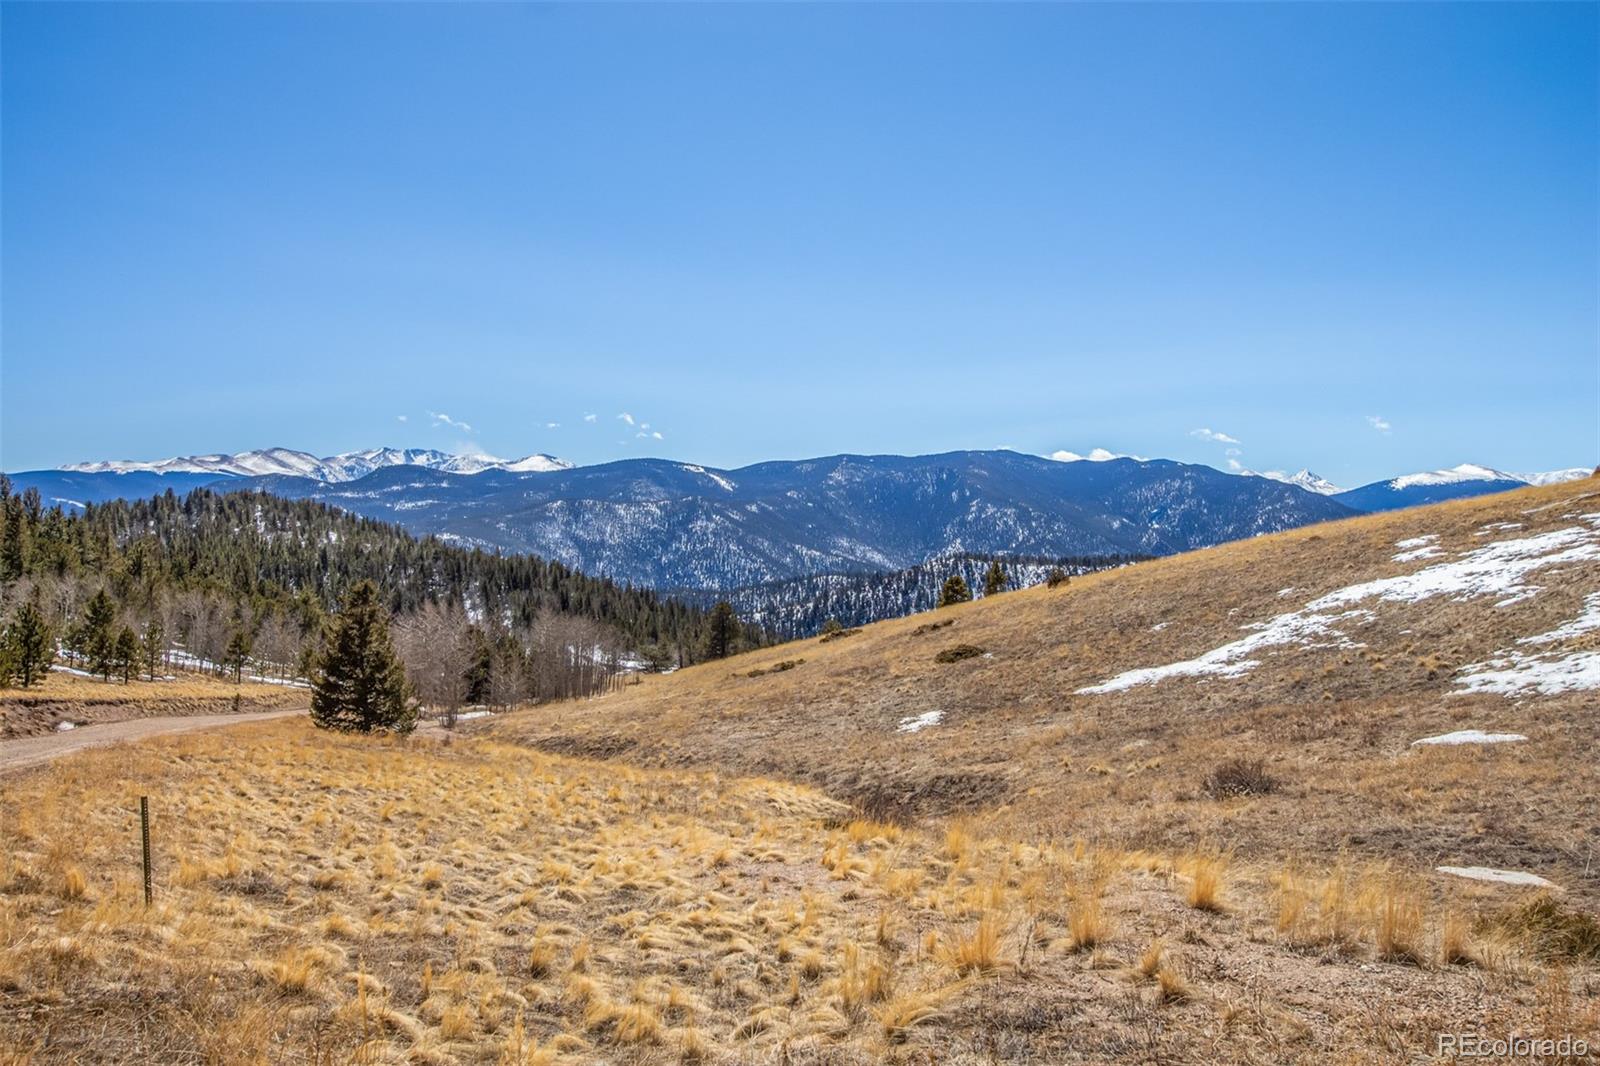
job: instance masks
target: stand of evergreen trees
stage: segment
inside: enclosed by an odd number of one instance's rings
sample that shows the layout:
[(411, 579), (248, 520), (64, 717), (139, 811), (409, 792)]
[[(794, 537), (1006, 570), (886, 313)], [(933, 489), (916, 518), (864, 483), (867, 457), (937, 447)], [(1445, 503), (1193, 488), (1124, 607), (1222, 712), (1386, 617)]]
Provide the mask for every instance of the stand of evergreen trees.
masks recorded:
[[(246, 671), (286, 677), (307, 675), (328, 614), (363, 580), (374, 583), (382, 609), (403, 619), (433, 604), (449, 608), (464, 622), (473, 653), (462, 699), (490, 696), (496, 663), (502, 676), (499, 691), (525, 699), (587, 691), (606, 682), (630, 650), (660, 667), (698, 661), (712, 633), (706, 611), (542, 559), (465, 549), (308, 501), (290, 501), (262, 493), (197, 490), (187, 495), (89, 505), (74, 513), (44, 506), (36, 490), (17, 494), (0, 474), (0, 650), (0, 668), (20, 675), (23, 644), (37, 648), (40, 629), (78, 664), (106, 677), (131, 678), (176, 666), (209, 668), (237, 679)], [(748, 628), (744, 639), (760, 644), (765, 634)], [(558, 657), (568, 663), (566, 671), (550, 665)]]
[(1062, 557), (950, 553), (901, 570), (870, 573), (819, 574), (719, 592), (679, 592), (689, 601), (710, 609), (718, 599), (730, 602), (746, 633), (786, 640), (816, 635), (830, 618), (844, 627), (855, 627), (938, 607), (950, 578), (959, 576), (969, 595), (976, 589), (988, 595), (1048, 582), (1055, 573), (1058, 585), (1069, 576), (1134, 563), (1150, 556), (1128, 555)]

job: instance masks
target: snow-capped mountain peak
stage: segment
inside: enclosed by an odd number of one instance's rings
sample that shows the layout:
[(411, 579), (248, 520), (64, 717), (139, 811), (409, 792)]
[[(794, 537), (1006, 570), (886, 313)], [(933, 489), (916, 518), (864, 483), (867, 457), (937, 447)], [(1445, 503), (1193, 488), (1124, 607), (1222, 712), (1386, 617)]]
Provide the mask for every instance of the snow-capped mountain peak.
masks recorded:
[(1531, 485), (1540, 486), (1560, 483), (1587, 478), (1595, 473), (1595, 469), (1590, 467), (1573, 467), (1552, 471), (1525, 473), (1518, 473), (1511, 475)]
[(1525, 481), (1521, 477), (1477, 464), (1464, 463), (1448, 469), (1415, 473), (1393, 479), (1389, 484), (1397, 490), (1415, 486), (1429, 486), (1451, 484), (1470, 481)]
[(517, 460), (505, 463), (502, 468), (510, 472), (550, 472), (574, 468), (574, 464), (569, 461), (561, 459), (542, 453), (536, 453)]
[(195, 473), (242, 477), (272, 475), (304, 477), (329, 484), (356, 480), (384, 467), (415, 466), (451, 473), (474, 474), (489, 470), (504, 470), (517, 473), (546, 472), (572, 468), (572, 463), (544, 454), (534, 454), (512, 462), (487, 454), (460, 455), (430, 449), (379, 447), (319, 458), (311, 453), (276, 447), (237, 453), (179, 457), (153, 461), (116, 460), (84, 462), (62, 466), (61, 470), (80, 473)]
[(1267, 471), (1259, 473), (1259, 476), (1272, 480), (1297, 486), (1311, 492), (1321, 495), (1333, 495), (1345, 490), (1326, 479), (1306, 469), (1302, 469), (1292, 474), (1281, 471)]

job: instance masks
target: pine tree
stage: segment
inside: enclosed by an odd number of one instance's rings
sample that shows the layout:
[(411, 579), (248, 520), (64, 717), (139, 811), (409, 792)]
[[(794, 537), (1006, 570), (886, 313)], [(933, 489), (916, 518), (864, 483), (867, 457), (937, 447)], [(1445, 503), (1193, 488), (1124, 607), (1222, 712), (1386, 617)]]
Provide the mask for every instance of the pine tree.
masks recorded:
[(380, 599), (377, 587), (367, 580), (354, 585), (339, 612), (324, 630), (323, 645), (312, 674), (311, 716), (317, 726), (343, 731), (368, 732), (379, 730), (408, 733), (415, 727), (416, 709), (410, 698), (402, 665), (393, 650), (388, 614)]
[(732, 654), (740, 629), (739, 621), (731, 604), (726, 601), (719, 601), (712, 609), (707, 621), (707, 633), (704, 648), (704, 658), (708, 660), (722, 659)]
[(1048, 588), (1053, 589), (1068, 584), (1069, 580), (1069, 575), (1065, 570), (1059, 567), (1055, 567), (1050, 570), (1046, 578), (1046, 584)]
[(10, 495), (10, 484), (8, 479), (5, 483), (5, 495), (0, 501), (0, 519), (4, 523), (0, 533), (0, 582), (13, 580), (25, 573), (25, 515), (21, 497)]
[(1009, 577), (999, 561), (994, 559), (990, 564), (984, 579), (984, 597), (990, 596), (1005, 591), (1009, 584)]
[(142, 663), (149, 678), (153, 682), (166, 650), (164, 627), (159, 619), (151, 619), (145, 624), (141, 639), (141, 653)]
[(131, 626), (124, 625), (118, 633), (113, 645), (111, 660), (112, 669), (121, 674), (124, 685), (129, 682), (140, 657), (140, 643), (137, 635)]
[(3, 653), (13, 675), (19, 679), (24, 689), (44, 676), (55, 656), (54, 637), (35, 599), (22, 604), (5, 632)]
[(241, 680), (243, 668), (248, 661), (252, 648), (253, 642), (247, 629), (241, 627), (233, 632), (225, 648), (223, 666), (233, 671), (236, 684)]
[(959, 573), (951, 576), (945, 581), (940, 594), (938, 606), (943, 607), (970, 601), (972, 597), (971, 592), (963, 577)]
[(116, 637), (114, 627), (116, 607), (106, 590), (101, 588), (86, 604), (82, 623), (77, 635), (78, 650), (86, 657), (91, 672), (100, 674), (109, 680), (112, 671)]

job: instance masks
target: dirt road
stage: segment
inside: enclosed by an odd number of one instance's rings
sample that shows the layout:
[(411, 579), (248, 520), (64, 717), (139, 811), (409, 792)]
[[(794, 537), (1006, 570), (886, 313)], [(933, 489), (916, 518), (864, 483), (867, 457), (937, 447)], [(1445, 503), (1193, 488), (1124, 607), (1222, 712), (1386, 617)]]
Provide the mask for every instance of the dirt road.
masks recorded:
[(149, 737), (182, 733), (307, 713), (305, 708), (252, 713), (143, 718), (83, 727), (44, 735), (0, 741), (0, 774), (39, 764), (76, 751), (144, 739)]

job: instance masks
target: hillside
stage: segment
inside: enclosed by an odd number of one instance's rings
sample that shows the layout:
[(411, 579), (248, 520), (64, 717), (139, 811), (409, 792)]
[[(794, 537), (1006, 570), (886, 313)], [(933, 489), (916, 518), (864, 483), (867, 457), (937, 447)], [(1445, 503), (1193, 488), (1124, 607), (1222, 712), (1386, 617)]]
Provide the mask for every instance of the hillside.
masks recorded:
[[(1600, 734), (1592, 689), (1600, 680), (1600, 482), (1585, 480), (1322, 525), (1085, 576), (1058, 590), (1033, 589), (871, 626), (844, 640), (796, 642), (654, 679), (599, 700), (539, 709), (498, 722), (496, 733), (545, 748), (659, 766), (707, 768), (801, 780), (881, 814), (981, 812), (994, 831), (1044, 838), (1082, 834), (1136, 848), (1189, 849), (1206, 840), (1257, 861), (1341, 853), (1423, 869), (1441, 865), (1527, 870), (1565, 887), (1571, 898), (1600, 901), (1600, 772), (1593, 757)], [(1242, 801), (1208, 798), (1208, 776), (1231, 759), (1262, 759), (1276, 789)], [(1527, 737), (1494, 745), (1415, 745), (1416, 741), (1469, 729)], [(940, 663), (939, 653), (974, 648), (972, 657)]]

